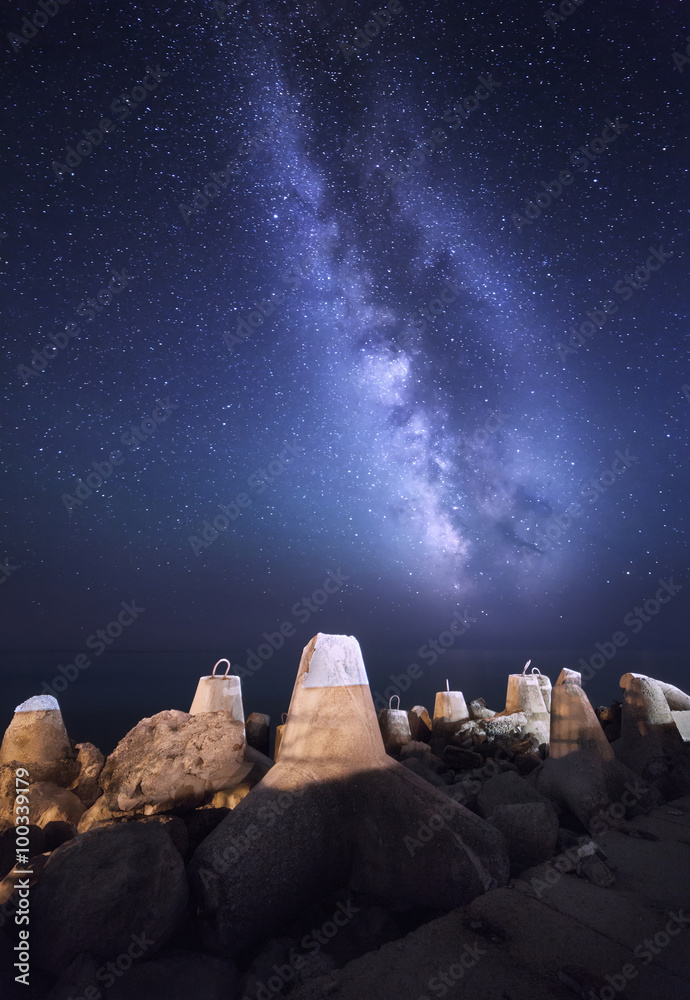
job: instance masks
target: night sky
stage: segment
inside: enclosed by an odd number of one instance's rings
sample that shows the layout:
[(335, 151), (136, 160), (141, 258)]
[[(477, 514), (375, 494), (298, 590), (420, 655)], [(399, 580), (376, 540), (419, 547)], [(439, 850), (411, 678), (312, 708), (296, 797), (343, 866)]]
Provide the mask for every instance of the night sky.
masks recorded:
[[(161, 708), (189, 706), (197, 675), (225, 654), (237, 670), (283, 623), (286, 639), (246, 684), (247, 710), (286, 707), (301, 649), (317, 630), (357, 635), (374, 685), (416, 660), (425, 672), (405, 701), (427, 700), (447, 675), (471, 697), (504, 687), (506, 669), (521, 669), (526, 655), (553, 674), (624, 634), (601, 677), (609, 700), (627, 668), (682, 682), (687, 616), (687, 442), (690, 413), (687, 302), (690, 59), (686, 55), (688, 25), (679, 1), (543, 5), (539, 2), (348, 5), (290, 2), (135, 4), (47, 0), (3, 6), (1, 255), (3, 340), (1, 647), (8, 693), (2, 719), (80, 652), (90, 663), (59, 697), (67, 712), (97, 699), (108, 714), (115, 657), (164, 650), (167, 691), (153, 685), (150, 656), (120, 676), (131, 722)], [(454, 642), (435, 659), (419, 650), (446, 630)]]

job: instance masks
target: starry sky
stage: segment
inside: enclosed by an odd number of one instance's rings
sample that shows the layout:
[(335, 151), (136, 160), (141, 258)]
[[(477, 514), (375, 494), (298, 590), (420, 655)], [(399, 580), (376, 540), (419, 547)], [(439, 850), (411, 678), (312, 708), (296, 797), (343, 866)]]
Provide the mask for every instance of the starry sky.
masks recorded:
[[(606, 680), (609, 695), (630, 665), (673, 680), (672, 656), (687, 645), (687, 441), (690, 413), (687, 301), (690, 61), (680, 1), (542, 4), (391, 1), (387, 6), (306, 2), (47, 3), (49, 17), (32, 1), (4, 5), (0, 249), (3, 329), (1, 604), (5, 674), (22, 698), (39, 692), (21, 681), (21, 652), (43, 654), (46, 679), (92, 636), (122, 615), (104, 654), (167, 650), (200, 658), (226, 654), (236, 668), (285, 622), (284, 644), (248, 683), (254, 695), (290, 692), (300, 649), (316, 631), (355, 634), (374, 676), (401, 670), (460, 616), (467, 626), (427, 675), (429, 684), (471, 662), (491, 674), (491, 650), (513, 655), (560, 649), (587, 660), (621, 628), (627, 641)], [(636, 612), (672, 577), (671, 596), (638, 620)]]

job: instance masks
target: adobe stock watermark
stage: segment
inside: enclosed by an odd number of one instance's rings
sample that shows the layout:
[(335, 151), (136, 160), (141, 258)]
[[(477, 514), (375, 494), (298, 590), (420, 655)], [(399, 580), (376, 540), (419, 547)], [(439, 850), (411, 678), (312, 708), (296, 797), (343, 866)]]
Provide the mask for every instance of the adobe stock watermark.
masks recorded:
[(551, 9), (545, 11), (545, 16), (551, 27), (554, 32), (557, 30), (558, 25), (565, 21), (574, 14), (576, 10), (584, 4), (587, 0), (562, 0), (557, 10)]
[(11, 563), (9, 557), (0, 563), (0, 584), (6, 583), (12, 573), (21, 568), (20, 565), (15, 565)]
[[(542, 529), (535, 532), (535, 541), (529, 544), (524, 543), (520, 553), (527, 560), (541, 555), (568, 530), (577, 518), (581, 517), (585, 511), (584, 505), (574, 501), (561, 515), (551, 514)], [(624, 475), (628, 469), (639, 461), (639, 457), (631, 454), (629, 445), (623, 453), (618, 449), (610, 466), (590, 479), (579, 494), (594, 503)]]
[[(663, 605), (669, 603), (684, 587), (674, 582), (672, 576), (667, 579), (662, 577), (657, 581), (659, 586), (654, 596), (645, 600), (641, 606), (637, 606), (625, 614), (622, 623), (633, 635), (639, 633), (647, 623), (659, 614)], [(608, 641), (595, 643), (596, 650), (588, 659), (580, 658), (579, 663), (583, 683), (591, 678), (617, 655), (618, 650), (628, 644), (629, 637), (624, 630), (616, 630)]]
[(672, 54), (672, 59), (676, 67), (682, 75), (684, 71), (684, 66), (690, 62), (690, 35), (686, 36), (687, 43), (684, 54), (675, 50)]
[(365, 49), (370, 45), (372, 40), (380, 34), (382, 27), (386, 28), (391, 22), (396, 14), (403, 13), (405, 9), (401, 4), (400, 0), (389, 0), (385, 7), (372, 12), (373, 20), (366, 23), (363, 28), (357, 31), (352, 46), (344, 42), (339, 42), (339, 47), (344, 54), (346, 63), (350, 63), (353, 57), (357, 57)]
[[(225, 530), (240, 517), (242, 511), (250, 507), (252, 503), (250, 493), (241, 490), (229, 504), (219, 504), (221, 514), (216, 515), (212, 523), (208, 518), (203, 522), (200, 535), (189, 535), (188, 540), (193, 552), (197, 557), (217, 539), (221, 532)], [(300, 456), (304, 449), (295, 442), (290, 444), (284, 442), (285, 448), (264, 467), (257, 468), (246, 480), (249, 491), (261, 495), (269, 485), (281, 476), (294, 458)]]
[[(120, 450), (109, 452), (108, 460), (94, 460), (91, 464), (92, 471), (77, 481), (73, 496), (64, 492), (60, 499), (68, 512), (75, 506), (80, 506), (101, 487), (117, 468), (124, 464), (126, 456)], [(158, 399), (150, 417), (144, 418), (139, 425), (132, 425), (129, 431), (123, 432), (120, 438), (121, 443), (128, 445), (130, 452), (136, 450), (154, 434), (160, 425), (166, 421), (179, 404), (172, 404), (167, 396), (165, 401)]]
[[(30, 377), (42, 373), (61, 351), (67, 347), (72, 337), (80, 336), (82, 330), (75, 322), (66, 323), (64, 331), (48, 335), (51, 342), (42, 348), (33, 350), (30, 365), (17, 365), (17, 372), (22, 377), (24, 386), (29, 383)], [(76, 308), (77, 315), (86, 317), (88, 321), (92, 320), (110, 304), (115, 296), (121, 292), (133, 278), (123, 267), (119, 272), (111, 268), (112, 277), (107, 286), (103, 288), (93, 297), (85, 299)]]
[(53, 19), (70, 0), (39, 0), (39, 10), (35, 12), (30, 21), (26, 16), (22, 18), (22, 26), (20, 36), (13, 32), (9, 32), (7, 37), (14, 52), (20, 51), (21, 46), (26, 45), (38, 34), (38, 29), (47, 25), (52, 17)]
[[(408, 179), (426, 161), (427, 153), (431, 154), (446, 143), (449, 136), (444, 128), (438, 127), (431, 131), (428, 141), (420, 142), (407, 157), (401, 158), (395, 172), (387, 169), (384, 173), (392, 186)], [(494, 80), (491, 74), (479, 77), (474, 93), (470, 96), (466, 96), (462, 101), (444, 113), (442, 120), (450, 125), (451, 132), (458, 129), (474, 111), (478, 110), (503, 84)]]
[[(591, 338), (597, 330), (605, 325), (609, 317), (614, 315), (621, 307), (612, 299), (608, 299), (598, 307), (586, 313), (588, 319), (581, 323), (579, 327), (573, 326), (569, 327), (571, 334), (566, 345), (557, 341), (556, 347), (560, 360), (564, 362), (569, 354), (573, 354)], [(649, 247), (650, 252), (644, 264), (637, 267), (633, 273), (627, 273), (613, 285), (612, 292), (624, 302), (629, 301), (639, 290), (645, 286), (654, 272), (659, 271), (668, 260), (673, 256), (672, 252), (665, 251), (662, 244), (659, 248)]]
[[(90, 130), (82, 129), (83, 139), (76, 142), (76, 148), (68, 144), (63, 164), (55, 159), (52, 164), (52, 170), (61, 183), (65, 174), (73, 175), (76, 169), (103, 141), (108, 134), (117, 130), (118, 125), (108, 118), (102, 118), (97, 126)], [(141, 84), (134, 87), (131, 92), (122, 94), (111, 103), (110, 112), (121, 122), (125, 121), (134, 109), (147, 100), (149, 94), (154, 91), (169, 73), (157, 64), (155, 70), (146, 65), (146, 74)], [(151, 82), (146, 84), (150, 77)]]
[(282, 992), (284, 986), (295, 978), (299, 970), (309, 963), (309, 956), (313, 957), (347, 925), (360, 910), (350, 899), (347, 903), (339, 902), (330, 918), (318, 928), (312, 928), (310, 932), (303, 936), (300, 942), (301, 953), (294, 947), (290, 950), (288, 962), (281, 965), (274, 964), (273, 968), (274, 974), (265, 981), (257, 981), (241, 1000), (270, 1000), (275, 995)]
[(565, 874), (575, 871), (584, 859), (596, 855), (597, 846), (591, 837), (601, 835), (612, 829), (618, 828), (628, 811), (648, 795), (648, 786), (637, 777), (625, 783), (625, 790), (618, 801), (613, 802), (590, 820), (590, 832), (579, 837), (576, 844), (547, 862), (539, 878), (533, 876), (527, 883), (538, 899), (560, 881)]
[[(634, 956), (644, 965), (649, 965), (683, 930), (687, 930), (690, 923), (690, 917), (685, 914), (684, 910), (680, 909), (677, 913), (670, 911), (666, 914), (667, 920), (666, 925), (651, 938), (647, 938), (633, 949)], [(587, 994), (585, 1000), (614, 1000), (617, 994), (625, 992), (629, 983), (639, 975), (639, 970), (635, 964), (630, 962), (623, 965), (618, 973), (606, 975), (606, 984), (598, 989), (591, 989)]]
[[(526, 226), (531, 225), (562, 195), (564, 188), (570, 186), (576, 178), (571, 171), (566, 168), (558, 173), (557, 177), (549, 182), (541, 181), (542, 190), (532, 199), (524, 198), (526, 204), (523, 215), (517, 212), (512, 213), (510, 218), (518, 232)], [(619, 136), (630, 127), (618, 117), (613, 121), (609, 118), (604, 119), (606, 123), (600, 134), (571, 154), (568, 162), (582, 173), (588, 169), (591, 165)]]
[(210, 180), (201, 188), (195, 189), (190, 200), (190, 204), (180, 203), (178, 207), (183, 220), (189, 227), (191, 218), (204, 210), (229, 184), (233, 176), (238, 175), (254, 157), (259, 147), (277, 135), (278, 126), (291, 118), (289, 113), (282, 112), (261, 129), (251, 138), (240, 143), (237, 149), (237, 159), (231, 159), (219, 170), (210, 174)]
[[(105, 990), (109, 990), (132, 966), (135, 962), (142, 958), (149, 949), (155, 942), (144, 933), (138, 934), (132, 934), (129, 946), (120, 955), (100, 966), (95, 973), (95, 977), (98, 982), (103, 984)], [(84, 991), (83, 996), (71, 997), (68, 1000), (103, 1000), (104, 995), (97, 987), (89, 986)]]
[[(442, 655), (455, 644), (456, 640), (468, 631), (472, 624), (478, 620), (470, 617), (467, 607), (464, 612), (456, 611), (447, 630), (442, 631), (436, 639), (430, 638), (418, 648), (417, 656), (429, 666), (433, 666)], [(389, 707), (390, 698), (395, 696), (399, 697), (410, 689), (413, 681), (419, 680), (423, 675), (423, 669), (415, 662), (409, 664), (403, 673), (399, 675), (390, 674), (389, 678), (393, 683), (384, 689), (383, 695), (377, 690), (372, 692), (372, 696), (376, 710), (380, 711)]]
[[(489, 952), (481, 946), (477, 940), (471, 944), (465, 944), (460, 954), (458, 962), (451, 965), (445, 970), (430, 978), (425, 988), (437, 998), (442, 998), (463, 979), (466, 971), (477, 965), (481, 958)], [(432, 1000), (425, 994), (417, 998), (417, 1000)], [(460, 995), (454, 992), (455, 996)]]
[[(274, 314), (276, 307), (284, 305), (288, 294), (300, 288), (302, 281), (314, 270), (319, 258), (319, 249), (317, 248), (295, 265), (285, 269), (281, 276), (281, 281), (288, 291), (277, 289), (266, 300), (254, 301), (255, 310), (249, 312), (246, 319), (240, 314), (238, 318), (235, 334), (225, 332), (222, 337), (232, 356), (236, 347), (242, 344), (263, 324), (264, 320), (270, 317)], [(332, 251), (338, 242), (337, 238), (328, 235), (323, 242), (322, 250)]]
[[(94, 659), (98, 657), (122, 635), (123, 631), (133, 624), (146, 609), (137, 606), (135, 599), (129, 602), (121, 602), (121, 610), (115, 618), (102, 628), (88, 636), (85, 642), (86, 649), (94, 651)], [(91, 666), (92, 660), (84, 653), (79, 653), (75, 657), (73, 662), (64, 666), (58, 665), (58, 672), (49, 684), (44, 682), (40, 693), (55, 697), (66, 690), (69, 683), (73, 683), (79, 676), (80, 672)]]
[[(272, 633), (264, 632), (261, 637), (266, 640), (255, 649), (247, 648), (247, 659), (244, 666), (238, 665), (233, 668), (240, 678), (245, 679), (254, 675), (273, 655), (285, 643), (285, 638), (289, 638), (296, 634), (295, 627), (289, 619), (282, 622), (277, 631)], [(314, 613), (326, 604), (330, 596), (338, 592), (350, 578), (340, 568), (334, 573), (330, 570), (320, 587), (315, 589), (309, 597), (303, 597), (292, 606), (290, 613), (301, 624), (306, 624)]]

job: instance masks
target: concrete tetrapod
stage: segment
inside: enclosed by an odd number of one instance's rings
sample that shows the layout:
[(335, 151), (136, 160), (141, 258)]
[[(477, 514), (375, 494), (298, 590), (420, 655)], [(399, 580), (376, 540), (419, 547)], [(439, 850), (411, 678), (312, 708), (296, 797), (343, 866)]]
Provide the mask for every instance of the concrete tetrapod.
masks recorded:
[(686, 717), (685, 700), (687, 696), (679, 689), (641, 674), (627, 673), (621, 677), (620, 685), (624, 692), (624, 697), (621, 716), (621, 736), (616, 745), (616, 757), (651, 781), (664, 776), (678, 762), (682, 761), (684, 746), (683, 724)]
[(490, 825), (386, 755), (359, 645), (354, 637), (317, 634), (303, 650), (277, 764), (197, 849), (189, 869), (203, 936), (220, 952), (232, 955), (272, 933), (311, 902), (339, 889), (363, 892), (387, 905), (408, 904), (449, 910), (508, 879), (508, 859), (504, 837)]
[(15, 714), (4, 736), (0, 750), (0, 764), (17, 761), (23, 764), (32, 762), (51, 763), (63, 759), (72, 759), (75, 755), (70, 744), (58, 702), (51, 696), (36, 696), (15, 707)]
[[(227, 674), (231, 665), (227, 659), (220, 659), (213, 667), (212, 675), (203, 676), (199, 680), (196, 691), (189, 714), (194, 715), (206, 712), (213, 712), (221, 710), (229, 712), (233, 721), (245, 723), (242, 699), (241, 682), (239, 676)], [(221, 663), (227, 663), (227, 667), (224, 675), (216, 675), (216, 670)]]
[(616, 825), (625, 813), (625, 808), (617, 816), (611, 812), (611, 803), (625, 803), (631, 807), (651, 805), (646, 784), (616, 759), (587, 695), (581, 686), (581, 673), (564, 667), (552, 690), (549, 758), (530, 776), (537, 789), (562, 807), (568, 809), (586, 827), (594, 832), (604, 816), (608, 825)]
[(544, 698), (545, 682), (547, 678), (542, 679), (539, 673), (526, 674), (527, 665), (522, 674), (509, 674), (504, 715), (510, 715), (522, 712), (527, 716), (527, 723), (523, 731), (532, 733), (542, 743), (549, 743), (550, 720), (549, 711)]

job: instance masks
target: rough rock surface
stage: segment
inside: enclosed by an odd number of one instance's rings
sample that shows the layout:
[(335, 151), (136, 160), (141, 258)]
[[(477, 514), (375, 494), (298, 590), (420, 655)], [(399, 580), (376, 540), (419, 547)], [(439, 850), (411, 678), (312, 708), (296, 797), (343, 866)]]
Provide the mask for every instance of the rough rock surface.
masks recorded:
[(548, 803), (549, 800), (514, 771), (507, 771), (491, 777), (485, 782), (478, 796), (478, 811), (484, 818), (489, 818), (497, 807), (510, 804), (541, 803)]
[(492, 812), (489, 820), (506, 838), (511, 866), (511, 876), (524, 870), (548, 859), (555, 853), (559, 826), (558, 816), (551, 804), (536, 802), (497, 805)]
[(182, 858), (160, 823), (126, 822), (104, 829), (90, 831), (61, 846), (51, 856), (31, 895), (32, 954), (39, 967), (56, 975), (63, 973), (78, 954), (86, 951), (102, 962), (126, 952), (134, 934), (145, 935), (153, 941), (150, 954), (161, 947), (181, 922), (187, 899), (187, 885)]
[(31, 822), (42, 828), (46, 827), (49, 823), (60, 822), (66, 823), (76, 828), (85, 810), (84, 805), (74, 793), (55, 784), (48, 782), (39, 782), (30, 786), (29, 793), (29, 815)]
[(106, 761), (100, 779), (108, 808), (113, 811), (141, 810), (148, 814), (183, 807), (193, 808), (201, 803), (208, 794), (240, 782), (250, 772), (252, 764), (244, 764), (244, 723), (232, 721), (228, 713), (222, 711), (193, 715), (171, 709), (142, 720), (119, 744)]
[(98, 781), (103, 768), (105, 760), (104, 756), (99, 749), (90, 743), (76, 744), (79, 775), (71, 788), (87, 808), (91, 807), (103, 792)]

